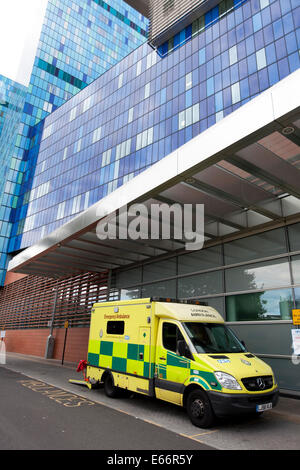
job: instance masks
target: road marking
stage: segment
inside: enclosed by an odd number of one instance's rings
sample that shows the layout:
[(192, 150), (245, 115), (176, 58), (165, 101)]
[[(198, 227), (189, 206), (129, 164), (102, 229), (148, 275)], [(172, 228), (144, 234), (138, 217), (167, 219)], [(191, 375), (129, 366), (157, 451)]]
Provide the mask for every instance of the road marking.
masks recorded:
[(31, 380), (22, 380), (18, 382), (25, 387), (30, 389), (35, 392), (40, 393), (47, 397), (64, 406), (70, 408), (74, 408), (83, 405), (93, 406), (95, 403), (72, 393), (68, 392), (47, 384), (40, 381), (29, 379)]
[(194, 439), (199, 436), (201, 436), (211, 434), (216, 432), (220, 430), (217, 429), (215, 430), (209, 431), (193, 435), (191, 435), (181, 434), (181, 435), (189, 438)]

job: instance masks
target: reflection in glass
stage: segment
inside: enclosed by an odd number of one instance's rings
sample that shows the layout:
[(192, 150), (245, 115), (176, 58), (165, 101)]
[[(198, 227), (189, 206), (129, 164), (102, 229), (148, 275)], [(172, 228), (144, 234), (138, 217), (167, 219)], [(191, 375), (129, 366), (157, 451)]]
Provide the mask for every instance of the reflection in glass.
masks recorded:
[(293, 298), (291, 289), (280, 289), (278, 290), (273, 290), (253, 293), (228, 296), (226, 298), (226, 303), (227, 321), (245, 321), (268, 320), (290, 320), (292, 315), (292, 310), (294, 307)]
[(277, 260), (260, 263), (251, 264), (244, 266), (238, 266), (238, 267), (225, 270), (226, 286), (226, 291), (229, 292), (243, 291), (283, 286), (291, 284), (290, 273), (287, 258), (283, 258)]

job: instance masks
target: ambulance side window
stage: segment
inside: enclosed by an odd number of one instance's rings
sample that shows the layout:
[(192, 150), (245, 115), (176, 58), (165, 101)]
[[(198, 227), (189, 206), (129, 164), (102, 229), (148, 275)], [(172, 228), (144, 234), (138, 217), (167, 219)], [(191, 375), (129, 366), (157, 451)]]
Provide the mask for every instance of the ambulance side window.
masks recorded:
[(163, 344), (164, 348), (171, 351), (176, 353), (177, 349), (177, 341), (180, 340), (184, 340), (184, 339), (179, 329), (176, 324), (164, 322), (163, 325), (163, 330), (162, 334)]
[(108, 321), (107, 324), (107, 329), (106, 333), (108, 334), (117, 335), (122, 335), (124, 334), (125, 322), (123, 321)]

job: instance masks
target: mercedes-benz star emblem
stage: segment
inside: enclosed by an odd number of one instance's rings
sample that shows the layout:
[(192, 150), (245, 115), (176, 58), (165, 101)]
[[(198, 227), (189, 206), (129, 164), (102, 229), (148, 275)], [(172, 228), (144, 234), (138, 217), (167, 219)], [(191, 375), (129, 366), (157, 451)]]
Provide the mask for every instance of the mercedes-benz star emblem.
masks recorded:
[(259, 388), (259, 389), (263, 390), (265, 387), (265, 383), (262, 378), (258, 377), (260, 378), (257, 378), (257, 384)]

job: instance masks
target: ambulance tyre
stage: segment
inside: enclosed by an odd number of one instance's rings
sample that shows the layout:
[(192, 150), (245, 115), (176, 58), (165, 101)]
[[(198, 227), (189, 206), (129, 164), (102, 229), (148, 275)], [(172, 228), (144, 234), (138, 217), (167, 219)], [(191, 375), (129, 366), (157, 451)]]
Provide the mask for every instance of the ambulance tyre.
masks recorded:
[(188, 394), (186, 406), (187, 413), (191, 421), (195, 426), (203, 428), (207, 428), (211, 426), (214, 422), (215, 417), (208, 397), (204, 391), (200, 390), (193, 390)]
[(120, 396), (119, 390), (121, 390), (119, 388), (114, 385), (114, 381), (113, 377), (111, 373), (107, 373), (104, 379), (104, 390), (106, 395), (111, 398), (116, 398)]

